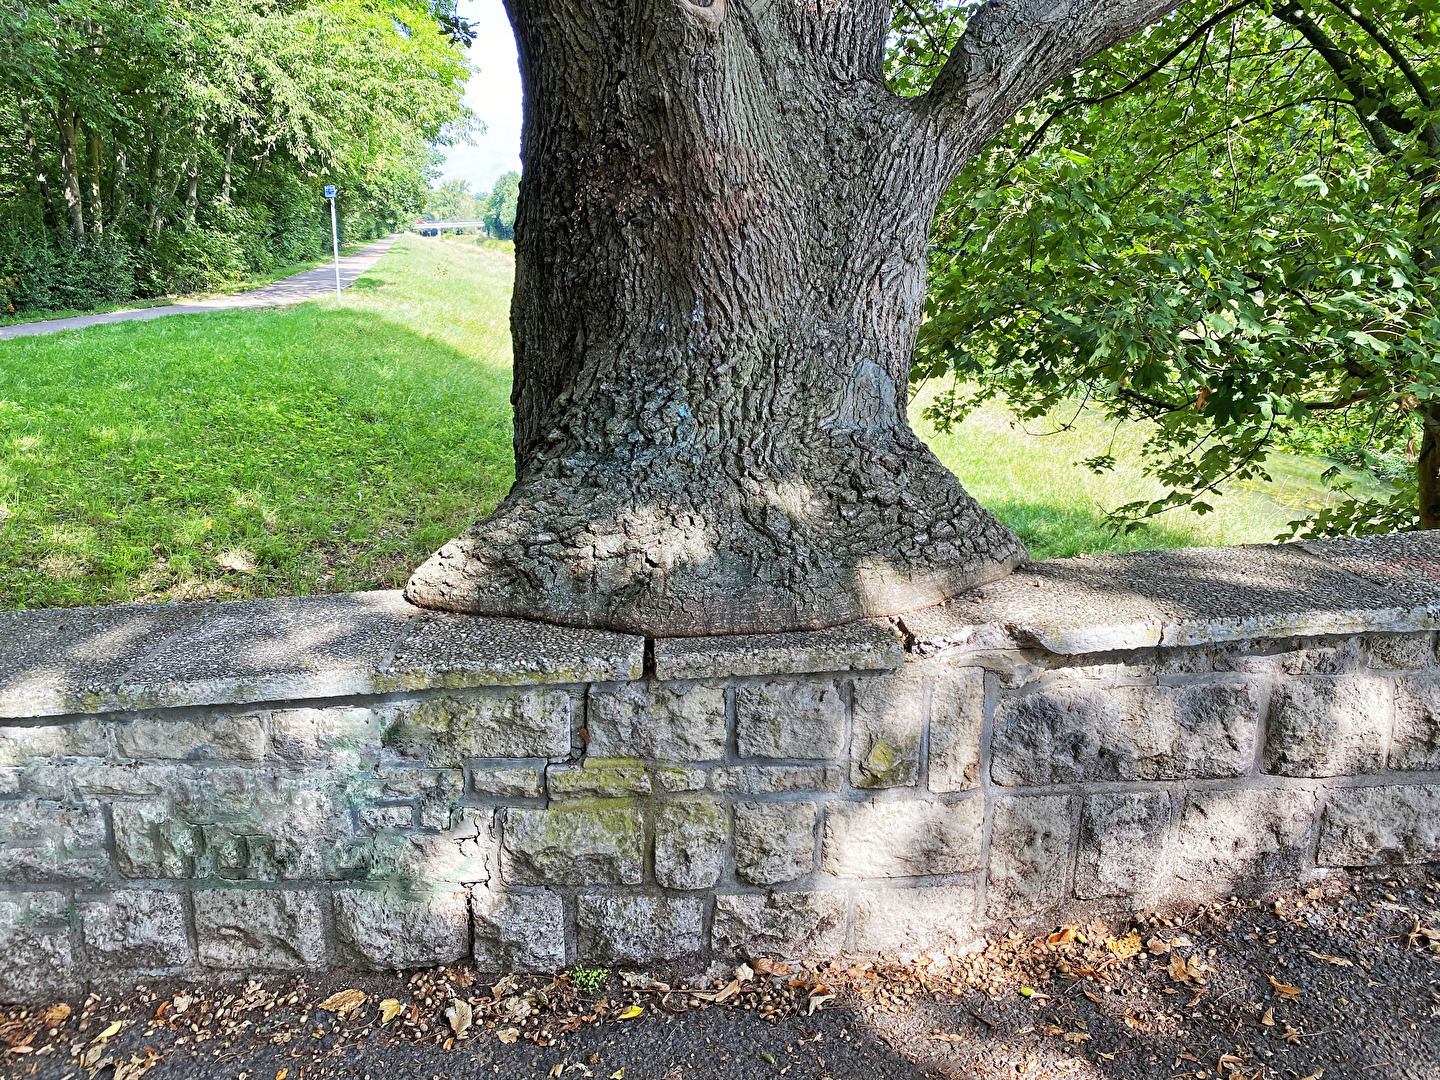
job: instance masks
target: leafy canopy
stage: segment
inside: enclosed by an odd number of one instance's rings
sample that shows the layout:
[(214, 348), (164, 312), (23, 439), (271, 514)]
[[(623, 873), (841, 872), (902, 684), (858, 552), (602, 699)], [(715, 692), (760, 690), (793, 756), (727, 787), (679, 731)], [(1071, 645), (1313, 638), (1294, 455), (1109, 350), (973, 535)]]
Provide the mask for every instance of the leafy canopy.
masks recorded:
[[(1403, 0), (1334, 0), (1307, 7), (1197, 0), (1150, 29), (1100, 55), (1027, 107), (966, 169), (942, 202), (932, 232), (931, 285), (913, 379), (950, 379), (929, 412), (943, 430), (986, 400), (1003, 397), (1020, 417), (1065, 425), (1082, 409), (1119, 423), (1146, 422), (1145, 467), (1166, 489), (1162, 498), (1116, 507), (1116, 518), (1129, 524), (1178, 506), (1204, 514), (1225, 483), (1265, 476), (1266, 457), (1281, 446), (1324, 451), (1350, 446), (1359, 465), (1415, 459), (1427, 416), (1440, 407), (1440, 315), (1434, 307), (1440, 146), (1435, 96), (1440, 85), (1440, 7)], [(924, 92), (964, 23), (964, 6), (900, 3), (886, 63), (891, 85), (903, 95)], [(1354, 497), (1295, 525), (1310, 534), (1413, 528), (1427, 449), (1420, 448), (1421, 470), (1400, 476), (1393, 497)], [(1099, 471), (1115, 464), (1102, 454), (1086, 463)]]

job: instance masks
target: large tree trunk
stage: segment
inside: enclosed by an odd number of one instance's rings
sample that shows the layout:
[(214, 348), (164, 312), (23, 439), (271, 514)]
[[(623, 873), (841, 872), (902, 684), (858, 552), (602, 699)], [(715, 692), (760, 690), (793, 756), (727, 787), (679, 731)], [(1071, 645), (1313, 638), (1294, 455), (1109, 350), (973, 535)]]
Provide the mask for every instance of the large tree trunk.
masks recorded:
[[(889, 6), (881, 0), (730, 0), (507, 0), (519, 47), (526, 106), (513, 306), (516, 485), (496, 512), (442, 549), (412, 576), (406, 595), (427, 606), (672, 636), (815, 628), (929, 605), (1007, 572), (1026, 556), (1020, 541), (979, 506), (909, 428), (904, 406), (912, 350), (923, 311), (928, 229), (937, 200), (960, 167), (1026, 98), (1076, 62), (1074, 37), (1084, 49), (1098, 34), (1072, 21), (1106, 6), (1079, 0), (1005, 0), (978, 16), (929, 97), (903, 100), (886, 89), (881, 69)], [(1137, 28), (1169, 3), (1113, 0)], [(985, 34), (1018, 46), (1025, 62), (994, 65)]]
[(78, 117), (73, 107), (62, 102), (57, 115), (57, 125), (61, 142), (61, 162), (63, 182), (63, 193), (71, 232), (78, 238), (83, 238), (85, 234), (78, 147)]

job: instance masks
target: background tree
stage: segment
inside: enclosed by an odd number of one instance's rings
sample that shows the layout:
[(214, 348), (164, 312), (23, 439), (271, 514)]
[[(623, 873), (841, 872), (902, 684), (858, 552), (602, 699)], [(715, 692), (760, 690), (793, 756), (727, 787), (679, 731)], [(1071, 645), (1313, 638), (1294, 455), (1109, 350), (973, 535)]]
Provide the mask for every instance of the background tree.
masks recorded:
[(994, 0), (974, 10), (926, 94), (908, 98), (887, 87), (883, 66), (892, 10), (884, 0), (777, 0), (763, 5), (712, 0), (509, 0), (525, 97), (512, 319), (517, 482), (500, 509), (435, 554), (412, 578), (406, 593), (424, 605), (670, 635), (806, 629), (924, 606), (1009, 571), (1025, 554), (1018, 540), (979, 507), (908, 427), (902, 405), (924, 298), (929, 226), (937, 203), (959, 171), (1016, 112), (1060, 75), (1165, 13), (1173, 0)]
[(476, 196), (469, 191), (469, 181), (452, 179), (444, 181), (426, 197), (425, 212), (432, 220), (447, 221), (479, 220), (487, 196), (483, 194)]
[[(1204, 513), (1225, 484), (1266, 475), (1266, 456), (1278, 448), (1331, 453), (1395, 482), (1394, 497), (1360, 495), (1333, 469), (1329, 477), (1353, 497), (1295, 524), (1308, 535), (1440, 526), (1440, 319), (1434, 305), (1440, 237), (1440, 137), (1435, 97), (1440, 91), (1440, 8), (1401, 0), (1329, 0), (1312, 6), (1199, 0), (1135, 38), (1110, 48), (1026, 107), (966, 169), (943, 201), (935, 224), (928, 315), (913, 379), (954, 378), (932, 407), (933, 420), (946, 428), (983, 400), (1002, 397), (1027, 421), (1065, 425), (1087, 410), (1116, 423), (1147, 423), (1146, 466), (1166, 489), (1161, 499), (1116, 508), (1117, 519), (1133, 523), (1178, 506)], [(915, 93), (942, 71), (946, 45), (957, 33), (954, 15), (932, 8), (905, 10), (897, 21), (891, 76)], [(1103, 454), (1088, 463), (1098, 470), (1115, 464)]]
[(487, 233), (493, 238), (507, 240), (514, 238), (514, 229), (518, 207), (520, 175), (512, 171), (504, 174), (496, 180), (494, 187), (484, 201), (482, 215), (486, 223)]
[(22, 137), (0, 140), (0, 278), (14, 280), (9, 299), (14, 307), (85, 307), (101, 301), (209, 286), (325, 253), (329, 243), (328, 213), (319, 193), (325, 182), (338, 184), (343, 229), (358, 239), (388, 232), (423, 205), (435, 142), (469, 123), (460, 101), (467, 70), (459, 48), (467, 30), (450, 10), (408, 0), (292, 0), (278, 5), (250, 0), (202, 0), (182, 6), (150, 0), (0, 0), (0, 129)]

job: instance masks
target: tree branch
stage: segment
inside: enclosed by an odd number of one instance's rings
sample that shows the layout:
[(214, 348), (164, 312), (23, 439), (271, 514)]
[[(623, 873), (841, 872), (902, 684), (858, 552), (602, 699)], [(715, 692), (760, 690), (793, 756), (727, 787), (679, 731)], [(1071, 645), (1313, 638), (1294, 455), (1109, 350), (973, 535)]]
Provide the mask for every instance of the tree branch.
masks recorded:
[(971, 14), (967, 27), (923, 100), (929, 115), (939, 120), (955, 169), (982, 147), (1012, 115), (1052, 83), (1109, 46), (1137, 32), (1179, 6), (1185, 0), (990, 0)]

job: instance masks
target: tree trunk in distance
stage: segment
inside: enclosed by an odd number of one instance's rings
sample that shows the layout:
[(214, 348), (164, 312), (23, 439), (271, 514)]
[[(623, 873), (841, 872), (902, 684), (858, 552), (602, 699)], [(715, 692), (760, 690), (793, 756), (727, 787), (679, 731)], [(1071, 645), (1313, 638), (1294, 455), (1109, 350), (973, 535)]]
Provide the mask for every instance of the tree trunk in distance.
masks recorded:
[(413, 574), (405, 594), (422, 606), (667, 636), (806, 630), (928, 606), (1007, 573), (1026, 557), (1022, 543), (973, 500), (908, 426), (904, 409), (911, 354), (923, 312), (929, 225), (939, 198), (961, 167), (1020, 106), (1065, 71), (1174, 6), (1175, 0), (994, 0), (977, 11), (928, 96), (900, 99), (885, 86), (882, 68), (890, 5), (882, 0), (506, 0), (519, 49), (525, 104), (513, 311), (516, 484), (499, 508), (439, 551)]
[(221, 201), (228, 204), (231, 198), (232, 166), (237, 130), (236, 124), (232, 122), (228, 128), (224, 156), (224, 167), (220, 195)]
[(191, 160), (181, 170), (187, 175), (186, 206), (186, 230), (193, 228), (196, 218), (196, 212), (198, 204), (198, 177), (199, 173), (198, 160)]
[(24, 136), (32, 163), (33, 172), (42, 201), (46, 223), (51, 229), (59, 229), (60, 223), (52, 193), (48, 183), (38, 145), (35, 137), (33, 124), (26, 103), (21, 99), (19, 106)]
[(77, 238), (84, 238), (85, 230), (81, 191), (81, 180), (79, 172), (78, 137), (78, 118), (72, 106), (62, 103), (59, 110), (57, 122), (62, 148), (61, 159), (64, 197), (70, 229)]
[(95, 236), (102, 236), (104, 217), (101, 198), (102, 140), (100, 132), (92, 128), (87, 128), (85, 132), (87, 156), (87, 178), (90, 207), (90, 229)]
[(1420, 529), (1440, 529), (1440, 408), (1428, 406), (1420, 410), (1423, 432), (1420, 450), (1416, 460)]

